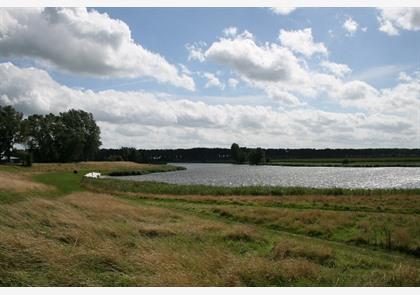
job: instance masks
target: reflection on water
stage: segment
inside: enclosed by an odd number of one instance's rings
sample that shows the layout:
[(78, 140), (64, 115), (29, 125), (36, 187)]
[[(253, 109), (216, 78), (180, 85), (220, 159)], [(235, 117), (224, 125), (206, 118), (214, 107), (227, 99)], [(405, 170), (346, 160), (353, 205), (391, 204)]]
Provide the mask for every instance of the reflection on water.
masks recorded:
[(420, 188), (420, 168), (402, 167), (360, 168), (324, 167), (293, 167), (271, 166), (255, 166), (224, 164), (176, 163), (175, 165), (187, 167), (187, 170), (152, 174), (137, 176), (132, 176), (118, 177), (120, 178), (139, 181), (155, 181), (182, 184), (201, 184), (223, 186), (242, 186), (261, 185), (284, 186), (313, 187), (371, 188)]

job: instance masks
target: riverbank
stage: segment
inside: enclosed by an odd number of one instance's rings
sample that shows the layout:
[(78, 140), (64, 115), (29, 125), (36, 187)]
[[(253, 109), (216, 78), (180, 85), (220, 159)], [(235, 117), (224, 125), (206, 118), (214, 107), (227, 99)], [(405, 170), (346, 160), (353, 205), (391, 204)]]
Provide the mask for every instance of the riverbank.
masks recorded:
[(264, 165), (283, 166), (308, 167), (420, 167), (420, 158), (416, 157), (389, 157), (387, 158), (336, 158), (302, 159), (278, 159), (269, 161)]
[(210, 194), (202, 187), (185, 186), (181, 188), (154, 183), (145, 184), (150, 191), (141, 190), (124, 181), (110, 179), (82, 180), (83, 171), (93, 170), (105, 173), (126, 169), (132, 171), (168, 169), (161, 166), (143, 166), (133, 163), (104, 162), (92, 164), (87, 163), (35, 166), (29, 169), (0, 166), (2, 177), (17, 181), (18, 186), (0, 185), (0, 252), (0, 285), (5, 286), (275, 286), (420, 286), (419, 231), (420, 194), (403, 190), (380, 192), (371, 189), (369, 194), (342, 192), (283, 190), (280, 197), (269, 192), (264, 196), (260, 187), (241, 195), (236, 191), (224, 192), (218, 188)]

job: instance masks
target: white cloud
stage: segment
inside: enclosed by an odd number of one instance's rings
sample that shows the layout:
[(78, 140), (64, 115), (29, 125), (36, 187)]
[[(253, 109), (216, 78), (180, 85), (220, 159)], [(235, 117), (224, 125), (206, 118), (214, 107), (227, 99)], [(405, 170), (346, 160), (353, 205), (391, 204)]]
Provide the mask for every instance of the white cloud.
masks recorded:
[(378, 20), (380, 25), (379, 30), (391, 36), (398, 35), (400, 29), (412, 31), (416, 31), (420, 30), (420, 8), (410, 8), (407, 7), (403, 8), (379, 8), (380, 14)]
[(273, 7), (269, 9), (274, 13), (280, 15), (287, 15), (291, 13), (296, 10), (296, 7)]
[(196, 42), (192, 44), (186, 44), (185, 46), (189, 53), (188, 60), (196, 60), (200, 62), (204, 62), (205, 58), (203, 48), (204, 47), (207, 45), (205, 42), (201, 41), (200, 42)]
[(320, 65), (330, 73), (338, 77), (343, 77), (351, 73), (351, 69), (345, 64), (340, 64), (328, 61), (322, 61)]
[(83, 8), (40, 8), (20, 9), (0, 9), (0, 56), (8, 58), (13, 57), (35, 59), (38, 63), (68, 72), (85, 75), (104, 78), (117, 77), (131, 78), (138, 77), (150, 77), (160, 82), (167, 83), (190, 90), (195, 90), (195, 85), (193, 79), (185, 73), (180, 73), (176, 67), (168, 62), (165, 58), (144, 48), (133, 40), (128, 26), (123, 22), (96, 11)]
[(233, 78), (229, 78), (228, 81), (229, 88), (230, 87), (234, 89), (236, 88), (239, 83), (239, 81), (237, 79)]
[(227, 37), (233, 37), (237, 35), (237, 28), (235, 27), (229, 27), (223, 30), (223, 34)]
[[(300, 99), (331, 98), (343, 106), (354, 106), (364, 109), (372, 110), (373, 106), (378, 104), (377, 98), (379, 94), (375, 88), (364, 82), (355, 80), (348, 82), (344, 82), (340, 79), (351, 72), (350, 68), (344, 64), (339, 64), (328, 61), (321, 62), (321, 66), (334, 75), (320, 73), (309, 70), (304, 61), (299, 59), (287, 48), (273, 43), (257, 44), (254, 39), (246, 38), (241, 35), (231, 38), (223, 38), (211, 44), (205, 52), (206, 60), (217, 62), (228, 67), (234, 71), (239, 78), (250, 86), (264, 91), (268, 97), (275, 100), (284, 106), (296, 108), (305, 104)], [(362, 101), (370, 101), (370, 97), (373, 102), (366, 104), (370, 107), (363, 108)]]
[(259, 81), (287, 81), (297, 77), (302, 71), (297, 58), (293, 54), (290, 50), (273, 43), (260, 46), (251, 38), (242, 34), (233, 39), (222, 39), (210, 45), (205, 54), (206, 59), (228, 66), (247, 78)]
[(408, 82), (412, 81), (413, 78), (408, 75), (408, 74), (404, 72), (400, 72), (398, 78), (401, 81)]
[(212, 73), (205, 72), (204, 74), (203, 72), (203, 77), (207, 79), (207, 81), (204, 88), (215, 87), (219, 88), (223, 90), (225, 87), (224, 83), (221, 82), (217, 76)]
[(328, 50), (323, 43), (315, 43), (313, 39), (312, 32), (312, 28), (305, 28), (307, 29), (292, 31), (280, 30), (279, 38), (283, 46), (285, 46), (296, 52), (301, 53), (307, 57), (309, 57), (316, 53), (324, 54), (328, 54)]
[(350, 17), (343, 23), (343, 28), (351, 35), (352, 35), (357, 31), (359, 26), (357, 22), (355, 21)]
[[(10, 104), (26, 114), (66, 111), (71, 108), (83, 109), (93, 113), (101, 128), (102, 138), (105, 147), (134, 146), (141, 148), (151, 148), (207, 146), (227, 146), (236, 141), (248, 146), (295, 147), (334, 147), (403, 146), (412, 147), (416, 146), (415, 121), (407, 117), (405, 112), (400, 116), (393, 114), (378, 113), (366, 114), (358, 112), (346, 113), (326, 112), (305, 107), (288, 111), (265, 106), (229, 105), (210, 105), (204, 102), (175, 98), (165, 94), (155, 94), (141, 91), (125, 92), (110, 90), (97, 92), (90, 90), (80, 90), (61, 85), (52, 79), (46, 71), (33, 68), (20, 68), (8, 63), (2, 63), (0, 67), (0, 101), (2, 105)], [(385, 103), (395, 103), (396, 108), (406, 105), (406, 109), (413, 108), (413, 99), (419, 101), (420, 82), (403, 83), (394, 88), (385, 90), (378, 94)], [(367, 87), (358, 85), (362, 92)], [(271, 139), (268, 144), (267, 138)]]
[(310, 79), (308, 73), (304, 70), (300, 64), (300, 60), (287, 48), (274, 43), (267, 43), (263, 45), (258, 45), (251, 34), (248, 31), (233, 38), (223, 38), (211, 44), (209, 48), (205, 51), (205, 58), (209, 61), (213, 61), (231, 68), (242, 80), (252, 87), (262, 89), (270, 97), (275, 97), (281, 103), (288, 105), (297, 99), (290, 99), (291, 96), (282, 95), (282, 96), (273, 95), (273, 93), (283, 93), (293, 89), (297, 91), (306, 91), (302, 88), (302, 84), (306, 85)]

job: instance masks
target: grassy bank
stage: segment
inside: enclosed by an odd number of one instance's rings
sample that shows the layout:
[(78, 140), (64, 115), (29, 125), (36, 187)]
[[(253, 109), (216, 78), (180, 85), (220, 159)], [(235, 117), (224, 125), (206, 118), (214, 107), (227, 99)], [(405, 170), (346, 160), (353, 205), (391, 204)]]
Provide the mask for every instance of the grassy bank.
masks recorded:
[(192, 185), (172, 184), (160, 182), (146, 181), (132, 181), (117, 179), (84, 179), (81, 186), (94, 190), (99, 190), (103, 192), (110, 191), (114, 191), (157, 194), (190, 195), (213, 195), (217, 196), (236, 195), (270, 195), (277, 196), (294, 195), (298, 196), (303, 195), (350, 196), (360, 196), (397, 195), (420, 195), (420, 189), (354, 189), (332, 188), (316, 188), (294, 187), (261, 186), (226, 187), (220, 186), (198, 185)]
[[(155, 183), (133, 183), (111, 179), (81, 180), (82, 171), (94, 169), (103, 173), (125, 169), (132, 171), (151, 168), (128, 162), (123, 168), (116, 163), (91, 164), (82, 163), (71, 166), (53, 165), (33, 168), (33, 172), (16, 168), (14, 172), (0, 170), (5, 175), (16, 182), (12, 185), (5, 181), (0, 184), (0, 194), (13, 200), (0, 205), (0, 286), (420, 286), (420, 260), (415, 249), (419, 248), (420, 194), (415, 191), (373, 191), (363, 194), (345, 191), (338, 192), (304, 189), (275, 189), (281, 196), (275, 195), (266, 188), (255, 188), (236, 191), (229, 188), (174, 186)], [(155, 171), (163, 168), (156, 166)]]
[(420, 167), (420, 158), (416, 157), (393, 157), (383, 158), (377, 157), (379, 158), (330, 158), (308, 159), (278, 159), (272, 160), (265, 165), (282, 166), (294, 166), (317, 167)]
[(83, 162), (79, 163), (55, 163), (35, 164), (31, 167), (27, 167), (8, 165), (0, 165), (0, 203), (6, 203), (24, 199), (28, 197), (56, 197), (65, 195), (74, 192), (80, 192), (86, 190), (81, 184), (84, 175), (89, 172), (94, 171), (102, 173), (104, 175), (108, 175), (116, 172), (122, 174), (129, 174), (134, 172), (144, 174), (170, 171), (174, 171), (183, 168), (170, 165), (164, 165), (142, 164), (130, 162)]

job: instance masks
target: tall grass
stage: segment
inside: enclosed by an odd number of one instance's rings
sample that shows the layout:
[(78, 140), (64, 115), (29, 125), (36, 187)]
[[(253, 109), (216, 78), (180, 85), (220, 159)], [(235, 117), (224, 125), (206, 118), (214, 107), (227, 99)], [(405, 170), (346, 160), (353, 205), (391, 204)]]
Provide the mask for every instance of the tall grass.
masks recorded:
[(420, 195), (420, 189), (355, 189), (333, 188), (316, 188), (294, 187), (262, 186), (225, 187), (221, 186), (197, 185), (192, 185), (172, 184), (160, 182), (146, 181), (132, 181), (116, 179), (84, 179), (82, 185), (87, 188), (96, 190), (109, 191), (132, 192), (177, 195), (215, 195), (219, 196), (236, 195), (266, 195), (281, 196), (304, 195), (346, 196), (366, 196), (399, 195)]

